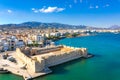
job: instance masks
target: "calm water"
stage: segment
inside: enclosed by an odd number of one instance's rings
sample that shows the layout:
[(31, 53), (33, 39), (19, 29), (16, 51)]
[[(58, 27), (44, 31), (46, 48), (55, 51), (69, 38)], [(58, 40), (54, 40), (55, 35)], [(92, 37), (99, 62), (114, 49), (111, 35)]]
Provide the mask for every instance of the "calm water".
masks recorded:
[[(103, 34), (99, 34), (96, 36), (89, 36), (85, 37), (71, 38), (67, 38), (56, 42), (56, 44), (64, 44), (69, 46), (80, 47), (84, 47), (88, 48), (89, 53), (91, 53), (95, 55), (95, 57), (87, 59), (79, 59), (62, 64), (51, 68), (53, 71), (53, 73), (49, 74), (49, 75), (34, 79), (37, 80), (76, 80), (74, 79), (81, 80), (120, 80), (120, 34), (102, 33)], [(10, 74), (4, 74), (6, 75), (0, 74), (0, 80), (22, 80), (22, 78), (21, 77)]]

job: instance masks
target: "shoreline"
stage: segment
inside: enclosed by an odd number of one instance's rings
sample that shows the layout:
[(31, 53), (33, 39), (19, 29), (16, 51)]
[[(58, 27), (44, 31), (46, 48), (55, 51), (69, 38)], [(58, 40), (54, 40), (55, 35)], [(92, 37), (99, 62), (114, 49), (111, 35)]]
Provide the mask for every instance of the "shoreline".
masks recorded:
[[(48, 67), (48, 72), (45, 71), (45, 72), (38, 74), (37, 74), (33, 76), (30, 75), (30, 76), (28, 77), (27, 77), (23, 75), (21, 75), (21, 72), (20, 75), (17, 71), (16, 73), (15, 70), (11, 70), (10, 68), (3, 68), (6, 69), (11, 73), (22, 77), (23, 76), (24, 79), (26, 80), (33, 79), (38, 77), (47, 75), (48, 74), (52, 73), (52, 72)], [(80, 59), (78, 58), (83, 58), (87, 59), (93, 57), (95, 55), (89, 54), (85, 57), (80, 57), (72, 60)], [(80, 35), (76, 37), (78, 37), (91, 36), (90, 34), (88, 35)], [(25, 74), (29, 75), (26, 71), (25, 70), (24, 74), (27, 73)], [(65, 38), (60, 38), (62, 39), (54, 40), (57, 41)], [(74, 37), (69, 37), (71, 38), (76, 38)], [(64, 63), (60, 63), (62, 64), (66, 63), (65, 61)], [(68, 37), (64, 37), (67, 38), (68, 38)], [(71, 59), (70, 61), (72, 61)], [(68, 60), (68, 62), (69, 62), (69, 61)], [(58, 63), (58, 65), (59, 65), (59, 64)], [(55, 66), (56, 66), (56, 65), (55, 64)], [(1, 66), (0, 65), (0, 67), (1, 67)], [(53, 67), (53, 66), (52, 65), (52, 67)]]

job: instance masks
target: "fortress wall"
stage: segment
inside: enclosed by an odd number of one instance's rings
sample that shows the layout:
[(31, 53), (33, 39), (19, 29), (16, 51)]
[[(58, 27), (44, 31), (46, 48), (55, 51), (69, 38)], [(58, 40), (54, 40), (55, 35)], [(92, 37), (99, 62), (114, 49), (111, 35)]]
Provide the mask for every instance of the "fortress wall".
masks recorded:
[(36, 56), (37, 60), (37, 61), (35, 65), (36, 72), (39, 72), (45, 69), (45, 60), (41, 58), (37, 58)]
[(28, 71), (29, 70), (33, 72), (39, 72), (45, 69), (45, 67), (49, 67), (57, 65), (68, 61), (73, 60), (78, 58), (87, 56), (87, 49), (85, 48), (77, 48), (71, 47), (73, 48), (65, 46), (70, 49), (71, 49), (69, 52), (69, 50), (65, 52), (63, 51), (62, 51), (58, 53), (52, 53), (52, 52), (42, 56), (43, 55), (39, 56), (36, 56), (32, 58), (31, 58), (27, 56), (23, 53), (22, 53), (18, 47), (16, 50), (16, 56), (18, 56), (24, 64), (27, 64)]
[(49, 67), (57, 65), (65, 62), (79, 58), (85, 56), (87, 51), (86, 52), (86, 48), (79, 48), (81, 49), (76, 49), (72, 51), (69, 51), (65, 53), (65, 51), (63, 54), (63, 52), (59, 54), (55, 55), (55, 54), (50, 56), (44, 57), (43, 57), (45, 60), (45, 66), (48, 66)]
[[(42, 70), (43, 70), (44, 62), (43, 60), (38, 61), (30, 58), (23, 53), (21, 52), (19, 48), (17, 48), (16, 51), (16, 55), (19, 59), (20, 57), (20, 59), (24, 64), (28, 64), (27, 65), (26, 67), (29, 68), (27, 69), (33, 72), (38, 72)], [(39, 67), (38, 68), (38, 66), (39, 66)]]
[(59, 51), (63, 46), (58, 46), (54, 47), (47, 48), (37, 49), (33, 49), (31, 50), (31, 54), (33, 54), (37, 55), (47, 53), (55, 51)]

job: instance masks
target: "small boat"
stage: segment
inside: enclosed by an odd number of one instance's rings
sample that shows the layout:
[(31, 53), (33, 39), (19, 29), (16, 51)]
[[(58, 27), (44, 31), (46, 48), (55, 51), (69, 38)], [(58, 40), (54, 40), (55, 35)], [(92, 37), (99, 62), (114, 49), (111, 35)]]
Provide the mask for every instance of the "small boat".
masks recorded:
[(2, 68), (0, 68), (0, 72), (1, 74), (8, 73), (9, 73), (9, 71)]
[(27, 77), (23, 76), (24, 80), (32, 80), (32, 78), (31, 77)]

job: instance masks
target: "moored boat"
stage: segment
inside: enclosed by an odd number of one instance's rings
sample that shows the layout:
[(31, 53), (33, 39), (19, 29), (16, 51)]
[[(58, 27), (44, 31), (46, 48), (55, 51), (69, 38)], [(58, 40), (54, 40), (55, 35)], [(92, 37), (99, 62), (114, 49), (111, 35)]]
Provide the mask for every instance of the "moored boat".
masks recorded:
[(9, 71), (2, 68), (0, 68), (0, 72), (1, 74), (5, 73), (9, 73)]

